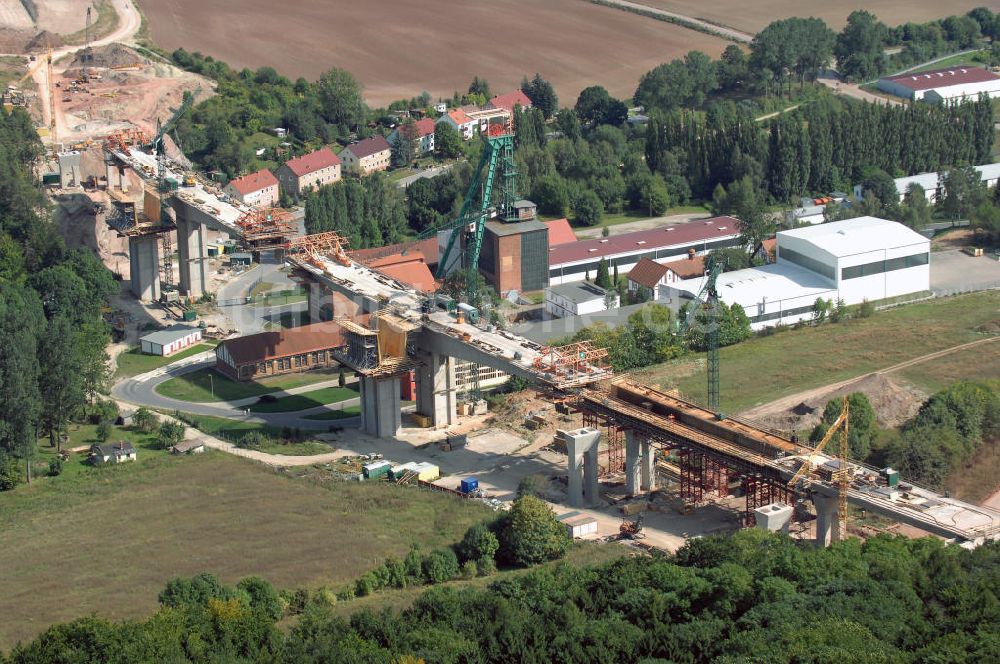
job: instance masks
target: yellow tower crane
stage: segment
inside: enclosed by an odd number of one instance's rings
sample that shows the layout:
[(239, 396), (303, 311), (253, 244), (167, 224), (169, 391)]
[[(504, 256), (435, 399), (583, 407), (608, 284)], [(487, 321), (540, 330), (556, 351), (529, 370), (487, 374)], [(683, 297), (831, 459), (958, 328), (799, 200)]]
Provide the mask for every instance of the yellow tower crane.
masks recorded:
[(815, 468), (815, 456), (820, 453), (833, 437), (839, 431), (839, 441), (837, 457), (838, 462), (836, 471), (831, 475), (838, 488), (838, 527), (837, 538), (840, 542), (846, 539), (848, 514), (847, 507), (847, 494), (849, 486), (849, 473), (847, 465), (849, 428), (849, 398), (844, 397), (841, 411), (837, 418), (816, 446), (805, 459), (802, 465), (788, 483), (788, 487), (794, 490), (802, 479), (810, 476)]

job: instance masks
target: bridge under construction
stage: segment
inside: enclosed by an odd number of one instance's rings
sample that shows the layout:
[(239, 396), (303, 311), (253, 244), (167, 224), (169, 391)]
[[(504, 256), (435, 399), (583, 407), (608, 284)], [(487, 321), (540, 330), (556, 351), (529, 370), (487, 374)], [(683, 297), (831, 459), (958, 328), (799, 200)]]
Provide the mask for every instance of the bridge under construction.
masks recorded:
[[(494, 327), (436, 307), (432, 298), (349, 258), (340, 237), (333, 233), (293, 240), (288, 246), (288, 257), (300, 279), (308, 283), (311, 315), (326, 307), (343, 328), (345, 343), (337, 358), (359, 374), (363, 430), (380, 437), (395, 436), (400, 426), (400, 377), (414, 370), (417, 384), (416, 412), (440, 429), (456, 423), (455, 359), (462, 359), (530, 379), (564, 395), (565, 402), (581, 414), (583, 428), (559, 433), (567, 448), (569, 500), (575, 507), (597, 504), (601, 449), (608, 460), (605, 469), (625, 473), (627, 493), (637, 495), (655, 489), (657, 453), (668, 453), (679, 468), (681, 499), (695, 506), (713, 492), (724, 497), (735, 483), (746, 498), (742, 524), (752, 526), (764, 507), (810, 500), (816, 505), (817, 542), (825, 545), (844, 531), (839, 526), (840, 479), (846, 472), (847, 503), (946, 538), (975, 544), (1000, 536), (1000, 512), (955, 500), (903, 481), (890, 485), (878, 470), (800, 445), (784, 435), (735, 418), (723, 418), (695, 404), (624, 378), (613, 378), (602, 351), (585, 344), (550, 349)], [(802, 481), (791, 482), (805, 463), (811, 465)], [(369, 313), (367, 327), (357, 322)]]
[[(735, 418), (719, 419), (714, 413), (688, 401), (620, 377), (602, 386), (583, 389), (577, 395), (576, 406), (583, 415), (584, 428), (560, 434), (573, 448), (569, 458), (570, 501), (580, 506), (596, 498), (598, 446), (603, 435), (611, 470), (625, 472), (627, 492), (633, 495), (655, 489), (654, 456), (658, 450), (678, 459), (681, 499), (695, 506), (709, 494), (728, 495), (730, 484), (737, 482), (745, 497), (743, 525), (753, 526), (761, 508), (778, 502), (790, 505), (807, 497), (816, 505), (816, 542), (824, 545), (837, 538), (839, 489), (834, 477), (840, 470), (847, 471), (847, 503), (949, 539), (976, 544), (1000, 536), (1000, 512), (947, 497), (903, 481), (890, 485), (878, 470), (850, 460), (842, 467), (836, 456), (808, 449), (778, 433)], [(817, 469), (806, 481), (788, 484), (805, 463)], [(612, 448), (624, 446), (624, 456)]]

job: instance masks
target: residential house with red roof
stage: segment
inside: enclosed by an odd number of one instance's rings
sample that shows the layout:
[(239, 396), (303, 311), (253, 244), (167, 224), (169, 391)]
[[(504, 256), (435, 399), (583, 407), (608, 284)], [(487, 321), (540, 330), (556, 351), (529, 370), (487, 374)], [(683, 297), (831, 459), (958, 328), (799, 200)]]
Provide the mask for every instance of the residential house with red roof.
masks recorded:
[(447, 123), (457, 130), (464, 140), (470, 140), (478, 130), (479, 122), (468, 115), (465, 110), (459, 108), (446, 113), (437, 119), (438, 123)]
[(392, 146), (398, 141), (401, 134), (405, 134), (407, 138), (411, 141), (414, 147), (414, 154), (418, 156), (427, 154), (433, 151), (434, 147), (435, 133), (435, 121), (429, 118), (423, 118), (410, 125), (404, 124), (398, 126), (388, 137), (388, 141)]
[(531, 100), (520, 88), (507, 94), (494, 96), (488, 103), (486, 108), (491, 109), (504, 109), (511, 113), (514, 112), (515, 107), (519, 106), (523, 109), (531, 108), (532, 104)]
[(262, 169), (254, 173), (230, 181), (224, 188), (224, 192), (246, 205), (262, 208), (274, 207), (279, 201), (279, 181), (268, 169)]
[(351, 143), (339, 155), (343, 169), (348, 172), (363, 176), (378, 171), (384, 171), (389, 168), (391, 159), (391, 147), (386, 139), (379, 135), (377, 135)]
[(276, 174), (282, 188), (288, 195), (298, 198), (307, 190), (336, 182), (341, 179), (341, 161), (329, 148), (325, 147), (302, 156), (291, 159), (277, 169)]
[(641, 259), (628, 274), (628, 290), (634, 299), (638, 299), (639, 294), (645, 289), (649, 300), (665, 302), (671, 301), (677, 294), (676, 287), (681, 281), (703, 277), (705, 270), (705, 259), (703, 255), (697, 255), (693, 248), (689, 250), (688, 258), (682, 260), (660, 263), (647, 258)]

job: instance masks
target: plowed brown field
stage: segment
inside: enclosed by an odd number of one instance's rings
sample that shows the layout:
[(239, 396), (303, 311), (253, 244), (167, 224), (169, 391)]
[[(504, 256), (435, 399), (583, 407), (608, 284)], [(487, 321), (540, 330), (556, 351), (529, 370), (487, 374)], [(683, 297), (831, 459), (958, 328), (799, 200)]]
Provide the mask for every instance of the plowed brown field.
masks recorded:
[(263, 0), (139, 0), (157, 44), (171, 50), (179, 47), (212, 55), (235, 67), (271, 65), (286, 76), (314, 78), (333, 65), (349, 70), (364, 84), (366, 100), (374, 106), (427, 91), (437, 98), (465, 88), (474, 75), (485, 77), (497, 93), (517, 87), (523, 76), (539, 72), (554, 84), (563, 104), (571, 104), (584, 86), (603, 83), (614, 96), (631, 97), (640, 76), (654, 66), (697, 48), (716, 58), (728, 43), (722, 39), (630, 13), (577, 0), (502, 0), (466, 2), (447, 0), (388, 0), (360, 2), (353, 0), (299, 0), (285, 3)]
[(772, 21), (793, 16), (822, 18), (833, 30), (840, 30), (846, 22), (847, 16), (856, 9), (863, 9), (873, 13), (883, 22), (892, 26), (909, 22), (923, 22), (945, 17), (954, 14), (963, 14), (976, 7), (985, 6), (995, 11), (1000, 7), (1000, 3), (995, 0), (951, 0), (947, 2), (937, 2), (929, 0), (789, 0), (637, 0), (631, 1), (750, 32), (758, 32)]

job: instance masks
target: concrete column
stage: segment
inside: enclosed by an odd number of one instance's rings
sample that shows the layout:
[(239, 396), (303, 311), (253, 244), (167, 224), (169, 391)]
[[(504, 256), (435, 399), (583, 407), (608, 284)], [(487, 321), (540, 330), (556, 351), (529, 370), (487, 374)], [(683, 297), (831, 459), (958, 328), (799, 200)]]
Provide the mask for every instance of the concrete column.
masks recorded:
[(640, 462), (640, 489), (643, 491), (653, 491), (656, 487), (656, 476), (654, 463), (655, 459), (652, 446), (648, 438), (641, 441), (640, 452), (641, 459)]
[(379, 378), (361, 377), (359, 381), (361, 409), (361, 431), (380, 438), (395, 436), (401, 426), (400, 377)]
[(205, 226), (201, 223), (187, 219), (182, 215), (177, 215), (176, 221), (177, 231), (177, 245), (179, 264), (179, 288), (182, 293), (192, 297), (199, 297), (206, 292), (207, 280), (205, 261), (207, 257), (206, 253)]
[(156, 301), (160, 295), (160, 270), (159, 239), (156, 235), (129, 237), (130, 286), (133, 293), (139, 300), (149, 302)]
[(449, 356), (431, 352), (424, 352), (419, 355), (422, 365), (416, 371), (417, 392), (416, 411), (431, 418), (433, 427), (437, 429), (448, 427), (457, 423), (457, 391), (455, 375), (455, 360)]
[(626, 430), (626, 466), (625, 470), (626, 476), (626, 491), (629, 496), (634, 496), (639, 493), (640, 479), (641, 443), (641, 439), (631, 430)]
[(558, 430), (556, 437), (566, 445), (568, 460), (568, 502), (575, 507), (585, 507), (595, 503), (598, 495), (598, 454), (600, 431), (590, 426), (574, 430)]
[(117, 188), (121, 188), (121, 174), (114, 160), (108, 158), (105, 162), (106, 180), (108, 189)]
[(817, 514), (815, 542), (817, 546), (827, 547), (838, 535), (839, 518), (838, 511), (838, 502), (836, 496), (825, 496), (814, 492), (812, 496)]

